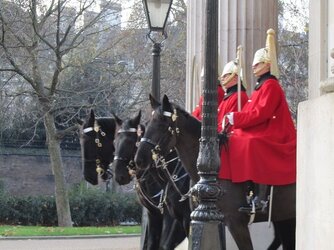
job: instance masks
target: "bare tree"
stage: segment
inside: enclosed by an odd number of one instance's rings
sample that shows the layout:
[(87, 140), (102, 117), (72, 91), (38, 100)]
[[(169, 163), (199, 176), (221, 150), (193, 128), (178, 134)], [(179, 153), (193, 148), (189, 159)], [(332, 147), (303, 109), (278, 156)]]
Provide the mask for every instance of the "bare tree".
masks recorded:
[(299, 102), (306, 100), (308, 91), (307, 89), (308, 83), (308, 20), (309, 22), (308, 13), (308, 0), (300, 0), (296, 1), (288, 0), (280, 1), (279, 8), (279, 31), (278, 35), (279, 55), (279, 61), (281, 73), (280, 78), (287, 97), (291, 113), (295, 121), (297, 120), (297, 110)]
[[(74, 105), (73, 99), (77, 101), (78, 95), (76, 91), (77, 86), (71, 86), (72, 82), (68, 80), (74, 69), (82, 68), (82, 64), (95, 59), (108, 50), (108, 46), (104, 45), (104, 40), (102, 34), (117, 33), (116, 29), (120, 24), (117, 16), (121, 13), (116, 11), (120, 5), (113, 1), (105, 1), (98, 7), (96, 0), (52, 0), (47, 2), (36, 0), (1, 1), (0, 23), (1, 27), (0, 38), (0, 70), (3, 81), (2, 91), (15, 93), (23, 98), (24, 94), (30, 99), (30, 103), (37, 102), (35, 113), (36, 117), (42, 121), (46, 132), (47, 144), (50, 157), (52, 170), (55, 177), (55, 193), (59, 226), (72, 226), (71, 216), (60, 146), (61, 139), (69, 132), (75, 130), (77, 126), (57, 126), (57, 120), (66, 116), (68, 122), (76, 114), (68, 112), (69, 107), (78, 112), (87, 104), (82, 101)], [(81, 89), (80, 93), (86, 91)], [(110, 22), (105, 22), (106, 18)], [(100, 10), (96, 11), (97, 6)], [(110, 20), (114, 21), (113, 25)]]
[[(181, 105), (185, 103), (186, 67), (186, 30), (187, 8), (184, 0), (175, 0), (173, 3), (168, 22), (166, 26), (167, 39), (162, 42), (162, 50), (160, 56), (161, 62), (160, 66), (161, 76), (160, 82), (161, 88), (161, 96), (165, 94)], [(143, 63), (141, 70), (142, 83), (145, 88), (142, 92), (145, 92), (145, 101), (142, 105), (147, 112), (143, 114), (144, 118), (150, 115), (150, 109), (148, 101), (148, 94), (151, 88), (152, 72), (152, 58), (151, 53), (153, 42), (147, 38), (148, 29), (143, 7), (140, 0), (135, 0), (128, 24), (129, 29), (141, 35), (146, 42), (144, 45), (145, 49), (138, 49), (136, 59)]]

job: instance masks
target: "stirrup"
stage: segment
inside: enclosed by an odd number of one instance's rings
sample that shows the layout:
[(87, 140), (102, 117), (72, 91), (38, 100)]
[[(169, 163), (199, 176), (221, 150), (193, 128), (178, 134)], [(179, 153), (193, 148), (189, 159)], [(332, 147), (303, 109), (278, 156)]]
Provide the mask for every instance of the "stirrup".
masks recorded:
[(252, 198), (251, 204), (248, 205), (250, 206), (243, 206), (238, 209), (239, 212), (248, 213), (246, 214), (264, 213), (264, 214), (267, 213), (268, 201), (264, 201), (262, 200), (259, 202), (257, 202), (257, 198), (256, 196), (253, 200)]

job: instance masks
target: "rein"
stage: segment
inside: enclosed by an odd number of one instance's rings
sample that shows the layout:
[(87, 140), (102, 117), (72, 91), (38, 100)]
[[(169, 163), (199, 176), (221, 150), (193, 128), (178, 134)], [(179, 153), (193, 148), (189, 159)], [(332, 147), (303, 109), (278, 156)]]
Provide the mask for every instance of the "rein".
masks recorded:
[(186, 173), (183, 175), (179, 177), (178, 174), (183, 167), (179, 163), (174, 169), (172, 175), (170, 172), (168, 168), (168, 164), (176, 160), (179, 162), (179, 157), (176, 157), (168, 161), (166, 161), (164, 157), (162, 155), (158, 154), (156, 160), (154, 160), (156, 169), (157, 168), (162, 168), (163, 171), (166, 175), (168, 179), (168, 180), (172, 185), (176, 191), (180, 196), (180, 202), (186, 200), (189, 196), (188, 197), (188, 192), (185, 194), (182, 193), (176, 184), (176, 183), (187, 176), (189, 175)]
[[(136, 177), (136, 182), (135, 187), (145, 200), (153, 207), (161, 211), (160, 212), (162, 215), (163, 213), (163, 204), (165, 203), (166, 197), (166, 193), (164, 189), (162, 189), (156, 194), (152, 196), (152, 198), (143, 190), (141, 183), (143, 178), (137, 179)], [(156, 205), (152, 199), (157, 197), (158, 197), (160, 196), (158, 205)], [(145, 176), (146, 175), (148, 170), (145, 170), (142, 176), (141, 177)]]
[[(165, 197), (166, 197), (165, 193), (163, 189), (159, 192), (151, 197), (148, 195), (146, 191), (144, 191), (142, 183), (145, 179), (145, 175), (147, 175), (148, 171), (146, 168), (144, 172), (139, 179), (138, 177), (137, 179), (134, 160), (124, 157), (118, 156), (120, 155), (115, 155), (114, 157), (114, 161), (118, 160), (127, 163), (126, 169), (127, 167), (130, 176), (135, 177), (135, 182), (136, 180), (135, 187), (136, 189), (143, 198), (153, 207), (157, 209), (162, 213), (163, 213), (163, 204), (165, 201)], [(123, 133), (136, 133), (138, 138), (137, 137), (136, 147), (138, 147), (138, 144), (141, 138), (141, 136), (136, 128), (131, 128), (127, 129), (121, 129), (117, 132), (118, 134)], [(152, 199), (158, 197), (160, 196), (159, 200), (159, 204), (157, 206), (155, 203)]]

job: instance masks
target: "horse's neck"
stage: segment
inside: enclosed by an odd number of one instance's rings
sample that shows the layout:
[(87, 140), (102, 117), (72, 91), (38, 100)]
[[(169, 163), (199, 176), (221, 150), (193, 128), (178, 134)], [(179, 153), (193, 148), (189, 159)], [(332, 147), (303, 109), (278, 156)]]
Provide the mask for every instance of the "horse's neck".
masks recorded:
[(194, 130), (189, 130), (189, 127), (193, 127), (186, 124), (181, 128), (179, 126), (180, 132), (178, 136), (176, 147), (178, 154), (182, 163), (185, 167), (191, 179), (197, 182), (199, 179), (199, 177), (196, 165), (199, 150), (200, 128), (200, 127)]
[(139, 186), (140, 184), (142, 188), (146, 190), (151, 190), (150, 192), (151, 194), (151, 191), (156, 192), (156, 190), (159, 191), (164, 188), (163, 187), (163, 186), (157, 179), (158, 174), (156, 169), (152, 166), (150, 166), (150, 169), (144, 170), (136, 170), (136, 177), (139, 182)]

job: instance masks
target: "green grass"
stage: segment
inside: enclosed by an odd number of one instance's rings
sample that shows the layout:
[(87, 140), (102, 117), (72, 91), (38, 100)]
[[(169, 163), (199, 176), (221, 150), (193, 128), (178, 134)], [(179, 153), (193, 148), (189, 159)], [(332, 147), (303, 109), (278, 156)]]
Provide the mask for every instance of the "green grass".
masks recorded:
[(104, 227), (49, 227), (27, 226), (0, 226), (0, 236), (4, 237), (13, 236), (68, 236), (91, 235), (104, 235), (127, 234), (140, 234), (141, 229), (140, 225), (136, 226), (126, 226)]

